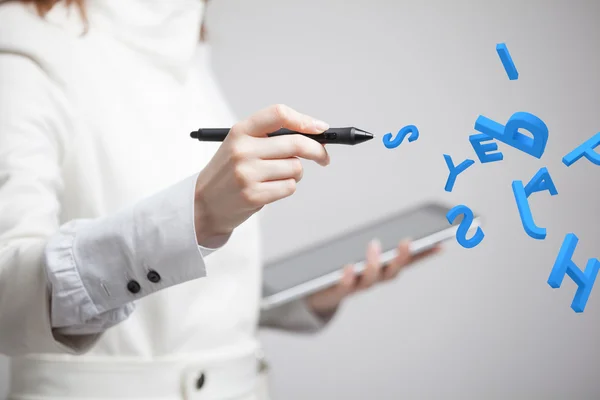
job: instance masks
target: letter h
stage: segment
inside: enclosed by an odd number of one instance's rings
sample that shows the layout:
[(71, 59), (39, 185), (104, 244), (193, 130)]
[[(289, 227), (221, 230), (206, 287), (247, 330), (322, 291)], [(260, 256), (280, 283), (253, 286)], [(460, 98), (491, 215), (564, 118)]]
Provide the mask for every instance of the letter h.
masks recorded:
[(570, 308), (579, 313), (583, 312), (591, 292), (600, 268), (600, 260), (593, 258), (589, 259), (584, 272), (571, 260), (578, 242), (577, 235), (570, 233), (566, 235), (548, 280), (548, 284), (553, 288), (560, 288), (565, 275), (568, 275), (577, 284), (578, 288)]

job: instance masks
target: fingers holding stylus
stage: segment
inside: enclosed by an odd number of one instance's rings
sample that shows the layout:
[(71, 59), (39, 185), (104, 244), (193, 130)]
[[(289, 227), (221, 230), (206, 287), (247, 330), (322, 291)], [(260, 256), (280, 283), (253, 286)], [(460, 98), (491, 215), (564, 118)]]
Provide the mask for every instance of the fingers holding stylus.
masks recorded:
[[(314, 160), (322, 165), (327, 165), (329, 161), (328, 153), (320, 143), (303, 134), (318, 134), (328, 129), (328, 125), (283, 105), (275, 105), (262, 110), (233, 126), (224, 137), (223, 143), (197, 177), (194, 200), (194, 214), (197, 240), (199, 244), (214, 236), (224, 236), (230, 234), (238, 226), (256, 212), (266, 205), (295, 194), (297, 183), (302, 179), (303, 171), (299, 158)], [(278, 137), (271, 137), (267, 135), (283, 127), (301, 133), (303, 135), (286, 135)]]
[(294, 179), (297, 183), (303, 178), (303, 167), (301, 161), (295, 157), (293, 158), (271, 160), (258, 160), (249, 164), (246, 168), (248, 168), (248, 175), (251, 175), (254, 180), (258, 182), (274, 181), (288, 179)]
[(282, 135), (268, 138), (268, 134), (283, 128), (306, 134), (320, 134), (329, 128), (328, 124), (307, 115), (300, 113), (285, 105), (277, 104), (264, 109), (232, 127), (226, 140), (235, 142), (234, 153), (236, 158), (256, 157), (263, 160), (278, 159), (284, 159), (298, 157), (314, 161), (323, 166), (328, 165), (330, 161), (328, 153), (322, 144), (304, 135)]
[(294, 157), (298, 157), (316, 162), (323, 167), (330, 163), (329, 155), (325, 147), (320, 143), (306, 136), (294, 134), (296, 135), (285, 135), (269, 137), (257, 140), (257, 156), (263, 159), (282, 159)]
[(329, 128), (329, 124), (299, 112), (285, 105), (280, 104), (276, 104), (261, 110), (237, 125), (232, 131), (233, 135), (240, 134), (244, 134), (259, 137), (266, 137), (267, 134), (278, 130), (284, 128), (303, 133), (312, 134), (318, 134), (323, 132)]

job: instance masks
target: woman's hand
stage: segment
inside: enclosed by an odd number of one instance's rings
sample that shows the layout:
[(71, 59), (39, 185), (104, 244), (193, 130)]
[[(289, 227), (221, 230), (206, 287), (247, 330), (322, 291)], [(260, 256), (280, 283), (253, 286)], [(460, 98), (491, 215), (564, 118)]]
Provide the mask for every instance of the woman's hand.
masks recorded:
[(439, 246), (415, 256), (411, 256), (409, 249), (410, 241), (405, 240), (400, 242), (397, 248), (398, 255), (385, 266), (380, 263), (381, 246), (379, 242), (375, 240), (368, 245), (366, 255), (366, 266), (364, 270), (361, 274), (356, 274), (352, 265), (345, 266), (343, 277), (337, 285), (319, 292), (310, 295), (307, 299), (309, 307), (317, 314), (322, 317), (326, 318), (332, 315), (338, 307), (343, 299), (354, 293), (371, 287), (377, 283), (392, 280), (406, 267), (421, 259), (436, 253), (441, 249)]
[(195, 221), (198, 244), (208, 246), (207, 241), (228, 235), (238, 226), (265, 205), (289, 196), (295, 192), (297, 183), (302, 179), (303, 168), (299, 158), (312, 160), (324, 166), (329, 164), (329, 156), (323, 145), (314, 140), (302, 135), (286, 135), (267, 137), (268, 133), (274, 132), (283, 127), (303, 133), (318, 134), (329, 128), (327, 124), (282, 105), (273, 105), (234, 125), (214, 156), (198, 176), (195, 199)]

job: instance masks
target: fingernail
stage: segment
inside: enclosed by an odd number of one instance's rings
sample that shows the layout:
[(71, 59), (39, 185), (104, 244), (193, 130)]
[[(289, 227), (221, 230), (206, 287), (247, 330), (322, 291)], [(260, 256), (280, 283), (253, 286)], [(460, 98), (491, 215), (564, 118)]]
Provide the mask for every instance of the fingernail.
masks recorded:
[(326, 123), (320, 120), (316, 120), (314, 121), (315, 127), (318, 131), (322, 132), (328, 129), (329, 129), (329, 125)]
[(379, 251), (381, 248), (381, 243), (379, 239), (378, 238), (374, 238), (371, 242), (374, 247)]

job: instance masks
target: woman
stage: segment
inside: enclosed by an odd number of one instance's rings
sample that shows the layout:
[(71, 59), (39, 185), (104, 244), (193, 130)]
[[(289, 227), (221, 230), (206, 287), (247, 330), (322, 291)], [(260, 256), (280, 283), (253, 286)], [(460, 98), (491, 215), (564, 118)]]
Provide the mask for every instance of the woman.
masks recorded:
[[(375, 241), (367, 248), (368, 268), (360, 278), (348, 267), (340, 285), (259, 316), (261, 269), (257, 212), (265, 205), (292, 194), (303, 173), (298, 157), (327, 165), (330, 161), (324, 146), (301, 135), (267, 138), (265, 134), (281, 127), (320, 134), (328, 125), (284, 106), (271, 106), (236, 124), (209, 68), (207, 46), (198, 44), (204, 4), (198, 0), (87, 0), (72, 3), (43, 0), (26, 2), (10, 1), (0, 4), (0, 352), (12, 357), (11, 399), (267, 399), (266, 390), (260, 385), (257, 359), (260, 349), (254, 333), (259, 325), (299, 331), (317, 331), (329, 320), (345, 296), (379, 281), (392, 278), (410, 261), (407, 242), (399, 245), (399, 256), (384, 270), (378, 265), (379, 247)], [(201, 126), (234, 126), (223, 144), (193, 143), (186, 133)]]

